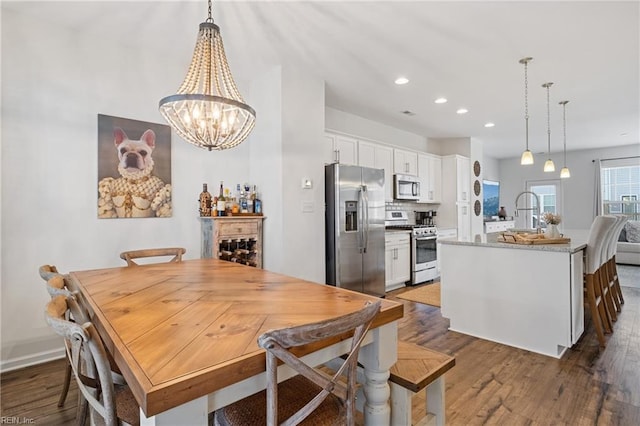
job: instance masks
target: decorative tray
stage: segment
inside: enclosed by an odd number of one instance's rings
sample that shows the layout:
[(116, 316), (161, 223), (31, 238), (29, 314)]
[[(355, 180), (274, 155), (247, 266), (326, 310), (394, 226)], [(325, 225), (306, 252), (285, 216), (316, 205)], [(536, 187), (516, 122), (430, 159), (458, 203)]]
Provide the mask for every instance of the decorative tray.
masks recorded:
[(512, 244), (531, 245), (554, 244), (565, 244), (570, 243), (571, 239), (567, 237), (549, 238), (543, 234), (525, 233), (504, 233), (497, 237), (498, 242), (508, 243)]

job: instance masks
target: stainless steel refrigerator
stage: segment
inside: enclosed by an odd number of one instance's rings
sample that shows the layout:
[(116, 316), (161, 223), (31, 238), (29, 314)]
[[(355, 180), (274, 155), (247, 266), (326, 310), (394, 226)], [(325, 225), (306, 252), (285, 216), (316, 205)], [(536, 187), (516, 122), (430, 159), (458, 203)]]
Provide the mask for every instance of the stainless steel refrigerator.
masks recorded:
[(326, 212), (325, 218), (326, 242), (326, 284), (382, 297), (385, 293), (385, 241), (384, 237), (385, 201), (384, 187), (385, 183), (384, 170), (364, 167), (336, 164), (325, 165), (325, 190)]

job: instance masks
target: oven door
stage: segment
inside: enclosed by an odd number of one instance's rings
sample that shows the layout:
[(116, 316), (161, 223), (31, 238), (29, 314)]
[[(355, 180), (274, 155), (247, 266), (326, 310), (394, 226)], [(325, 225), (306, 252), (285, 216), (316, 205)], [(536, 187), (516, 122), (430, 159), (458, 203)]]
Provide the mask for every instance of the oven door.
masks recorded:
[(431, 267), (435, 266), (437, 259), (437, 249), (436, 236), (432, 235), (433, 236), (428, 236), (412, 237), (412, 266), (414, 271), (419, 271), (431, 268)]

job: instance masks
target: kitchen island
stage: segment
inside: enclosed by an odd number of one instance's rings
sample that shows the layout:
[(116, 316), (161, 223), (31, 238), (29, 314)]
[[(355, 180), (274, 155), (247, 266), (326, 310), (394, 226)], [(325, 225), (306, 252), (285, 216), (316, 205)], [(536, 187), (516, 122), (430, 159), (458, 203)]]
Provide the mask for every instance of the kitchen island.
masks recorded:
[(584, 330), (583, 289), (583, 257), (588, 231), (565, 231), (565, 236), (571, 237), (571, 243), (565, 244), (524, 245), (497, 242), (498, 234), (477, 235), (473, 241), (462, 241), (455, 239), (444, 239), (440, 241), (441, 247), (440, 263), (441, 267), (441, 314), (450, 320), (450, 330), (466, 334), (558, 358), (579, 339)]

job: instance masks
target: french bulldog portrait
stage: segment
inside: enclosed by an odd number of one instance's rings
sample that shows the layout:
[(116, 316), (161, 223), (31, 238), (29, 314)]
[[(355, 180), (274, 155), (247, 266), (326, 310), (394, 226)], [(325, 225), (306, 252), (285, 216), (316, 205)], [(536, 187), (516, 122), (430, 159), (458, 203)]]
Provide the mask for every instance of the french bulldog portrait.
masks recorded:
[(158, 177), (153, 174), (154, 162), (151, 154), (155, 148), (156, 136), (153, 130), (149, 129), (144, 132), (139, 140), (131, 140), (121, 128), (114, 128), (113, 135), (115, 148), (118, 159), (119, 178), (108, 177), (101, 179), (98, 184), (99, 197), (98, 202), (98, 218), (133, 218), (156, 217), (170, 217), (172, 213), (171, 196), (171, 184), (166, 184)]

